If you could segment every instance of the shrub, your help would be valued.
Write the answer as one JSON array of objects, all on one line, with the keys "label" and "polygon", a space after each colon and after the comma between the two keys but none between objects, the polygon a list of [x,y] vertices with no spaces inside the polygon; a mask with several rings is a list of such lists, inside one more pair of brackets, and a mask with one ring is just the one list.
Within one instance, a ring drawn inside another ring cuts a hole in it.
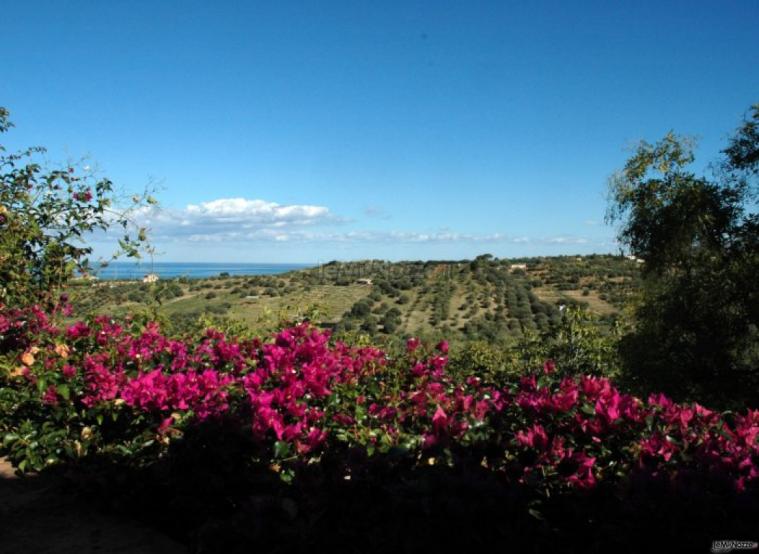
[{"label": "shrub", "polygon": [[[291,326],[263,339],[237,337],[212,329],[180,339],[167,337],[156,324],[100,317],[63,327],[55,324],[62,311],[0,309],[1,368],[0,385],[1,450],[24,473],[62,464],[88,472],[115,464],[122,490],[150,491],[156,514],[170,513],[173,519],[188,499],[199,494],[203,502],[189,504],[180,521],[194,521],[210,502],[240,506],[266,491],[279,490],[277,501],[306,494],[305,505],[335,493],[344,500],[351,490],[387,488],[420,494],[459,481],[455,502],[467,491],[480,500],[508,486],[490,510],[519,509],[498,524],[524,529],[524,519],[546,523],[540,532],[544,541],[554,536],[544,528],[560,528],[562,540],[573,536],[573,522],[616,505],[624,506],[632,522],[659,504],[655,499],[691,491],[724,507],[737,494],[745,508],[759,492],[759,410],[721,415],[698,404],[678,404],[658,393],[643,399],[622,393],[607,377],[572,374],[549,361],[518,374],[503,355],[487,344],[448,361],[448,342],[432,347],[412,338],[401,351],[386,352],[371,346],[349,346],[306,324]],[[271,478],[298,485],[297,489],[277,489]]]},{"label": "shrub", "polygon": [[362,299],[355,303],[352,307],[350,312],[353,317],[359,318],[363,318],[369,316],[371,312],[371,308],[369,303],[366,299]]},{"label": "shrub", "polygon": [[610,202],[607,220],[621,224],[617,240],[644,261],[642,294],[636,310],[637,326],[625,337],[623,349],[629,380],[643,390],[653,386],[683,400],[706,398],[725,407],[737,407],[759,401],[759,280],[759,218],[756,211],[759,169],[759,107],[757,103],[731,139],[712,177],[697,176],[690,167],[695,158],[692,141],[670,133],[654,144],[642,142],[622,170],[610,180]]},{"label": "shrub", "polygon": [[[124,229],[126,233],[119,242],[119,249],[113,254],[114,258],[120,255],[138,257],[147,244],[146,230],[135,226],[131,217],[136,208],[157,203],[149,194],[133,196],[131,206],[120,209],[116,207],[112,181],[105,179],[96,179],[89,173],[70,166],[45,170],[37,159],[46,151],[37,146],[14,154],[5,154],[5,149],[0,144],[0,302],[20,306],[32,303],[42,303],[49,307],[54,304],[62,286],[67,283],[76,272],[88,273],[92,269],[88,258],[93,249],[81,241],[87,235],[114,227]],[[7,109],[0,107],[0,134],[7,132],[12,126]]]},{"label": "shrub", "polygon": [[542,369],[515,379],[492,353],[484,353],[489,370],[482,373],[476,353],[448,368],[447,342],[430,350],[411,338],[406,353],[393,362],[378,348],[329,344],[330,335],[303,324],[280,331],[271,340],[237,339],[211,329],[195,339],[176,340],[164,336],[155,324],[137,325],[101,317],[59,329],[43,311],[4,310],[0,322],[6,347],[3,398],[4,449],[20,470],[38,470],[51,464],[95,454],[132,455],[136,463],[149,463],[192,426],[210,419],[232,416],[259,442],[264,462],[281,464],[283,471],[297,471],[297,459],[309,459],[321,452],[342,445],[365,449],[368,454],[402,446],[410,456],[480,456],[481,447],[493,450],[486,465],[526,484],[539,471],[542,487],[590,489],[601,480],[616,482],[644,470],[678,477],[684,469],[723,473],[741,490],[758,485],[759,473],[755,460],[759,452],[759,410],[725,418],[697,404],[676,404],[659,394],[645,401],[619,392],[611,381],[602,377],[568,375],[548,361]]}]

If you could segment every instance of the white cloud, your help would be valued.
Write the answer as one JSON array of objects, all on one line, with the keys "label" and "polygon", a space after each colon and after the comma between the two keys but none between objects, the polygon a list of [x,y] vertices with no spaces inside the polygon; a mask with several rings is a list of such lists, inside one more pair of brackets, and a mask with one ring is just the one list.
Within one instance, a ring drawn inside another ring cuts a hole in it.
[{"label": "white cloud", "polygon": [[433,230],[355,230],[344,227],[349,221],[333,214],[326,206],[303,204],[283,204],[259,199],[221,198],[197,204],[191,204],[182,209],[160,209],[153,207],[140,208],[135,215],[139,225],[148,227],[151,241],[158,244],[183,242],[187,244],[240,244],[252,242],[287,243],[378,244],[471,244],[486,243],[528,246],[555,245],[590,245],[588,238],[568,235],[544,237],[513,236],[500,233],[467,233],[445,228]]},{"label": "white cloud", "polygon": [[197,205],[189,204],[184,211],[190,221],[194,220],[197,223],[228,224],[240,225],[244,228],[265,225],[288,224],[308,224],[323,220],[331,215],[327,207],[312,205],[283,205],[258,199],[250,200],[243,198],[222,198]]},{"label": "white cloud", "polygon": [[326,223],[339,223],[341,219],[332,215],[327,207],[315,205],[297,204],[285,205],[258,199],[232,198],[223,198],[197,204],[191,204],[180,210],[161,209],[149,207],[142,209],[135,215],[140,224],[149,227],[153,238],[171,238],[192,240],[230,240],[236,238],[244,239],[246,234],[269,230],[296,228]]},{"label": "white cloud", "polygon": [[581,245],[591,243],[587,238],[565,236],[534,238],[523,236],[511,237],[500,233],[480,234],[462,233],[446,230],[428,232],[359,230],[336,232],[296,229],[281,229],[269,227],[255,230],[242,230],[220,233],[199,233],[188,236],[187,240],[198,243],[271,241],[297,243],[360,243],[391,244],[395,243],[414,244],[473,243],[491,243],[532,245]]},{"label": "white cloud", "polygon": [[544,242],[551,244],[586,244],[590,241],[583,237],[561,236],[551,237],[544,239]]},{"label": "white cloud", "polygon": [[345,242],[368,243],[390,243],[394,242],[411,243],[477,242],[492,242],[504,240],[504,236],[499,234],[483,235],[457,233],[446,231],[426,233],[414,232],[386,231],[315,232],[299,230],[287,230],[279,231],[272,229],[260,229],[255,231],[245,232],[235,232],[208,234],[195,234],[188,237],[191,242],[251,241],[264,241],[271,240],[283,242]]}]

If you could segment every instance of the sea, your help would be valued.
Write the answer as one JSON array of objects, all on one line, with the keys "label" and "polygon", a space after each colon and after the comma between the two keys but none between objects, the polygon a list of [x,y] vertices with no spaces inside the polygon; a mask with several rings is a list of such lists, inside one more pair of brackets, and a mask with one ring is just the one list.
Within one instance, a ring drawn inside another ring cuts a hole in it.
[{"label": "sea", "polygon": [[120,261],[111,263],[105,267],[96,270],[91,273],[101,280],[141,280],[148,274],[155,273],[162,279],[181,277],[194,278],[203,278],[219,276],[222,272],[231,275],[272,275],[313,267],[317,264],[277,263],[209,263],[151,262],[137,263]]}]

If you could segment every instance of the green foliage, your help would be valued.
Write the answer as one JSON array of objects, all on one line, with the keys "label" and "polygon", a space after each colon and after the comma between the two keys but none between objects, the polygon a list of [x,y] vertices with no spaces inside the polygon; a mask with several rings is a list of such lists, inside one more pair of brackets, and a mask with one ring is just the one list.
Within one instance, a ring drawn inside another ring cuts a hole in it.
[{"label": "green foliage", "polygon": [[619,365],[617,349],[620,327],[617,323],[609,330],[604,330],[598,317],[594,316],[586,310],[569,307],[564,310],[563,317],[553,337],[549,337],[548,345],[547,358],[554,360],[561,371],[571,374],[584,374],[603,375],[609,377],[617,377]]},{"label": "green foliage", "polygon": [[[90,233],[119,227],[125,233],[119,241],[119,249],[113,256],[138,257],[147,244],[146,229],[137,228],[130,232],[133,226],[131,216],[136,208],[156,203],[150,195],[135,196],[127,209],[116,208],[113,184],[109,179],[98,179],[87,171],[79,172],[72,166],[45,170],[37,159],[46,151],[38,146],[8,155],[4,147],[0,144],[0,304],[23,305],[31,303],[50,304],[60,289],[77,271],[85,273],[90,271],[89,257],[93,250],[84,241]],[[0,133],[6,133],[12,126],[7,109],[0,108]]]},{"label": "green foliage", "polygon": [[622,172],[611,179],[611,203],[607,218],[613,222],[622,222],[618,238],[634,255],[644,259],[644,283],[641,301],[636,313],[637,329],[624,339],[623,348],[629,381],[641,389],[660,389],[682,399],[707,399],[725,406],[759,402],[759,287],[759,222],[752,208],[752,178],[757,172],[757,139],[756,126],[759,108],[755,107],[752,116],[733,138],[714,177],[710,179],[694,175],[687,167],[694,161],[691,141],[669,134],[656,144],[642,143]]},{"label": "green foliage", "polygon": [[498,347],[486,340],[473,340],[465,343],[451,358],[451,364],[452,370],[465,375],[473,374],[488,379],[499,381],[508,376],[515,377],[523,373],[524,369],[519,367],[510,352]]},{"label": "green foliage", "polygon": [[383,332],[386,334],[391,334],[395,333],[402,323],[401,318],[401,312],[396,308],[392,308],[385,312],[383,317],[380,322],[383,327]]},{"label": "green foliage", "polygon": [[351,310],[351,316],[359,318],[364,318],[368,316],[371,312],[371,308],[369,303],[366,299],[362,299],[354,304]]},{"label": "green foliage", "polygon": [[609,329],[598,317],[581,308],[568,307],[563,312],[556,326],[542,333],[535,330],[523,330],[521,337],[504,344],[490,340],[469,340],[452,357],[452,366],[460,371],[502,378],[507,376],[514,377],[542,370],[545,360],[553,360],[561,373],[567,375],[589,374],[616,377],[619,373],[620,362],[618,358],[617,345],[620,334],[620,324],[615,324]]},{"label": "green foliage", "polygon": [[724,152],[727,158],[726,164],[726,168],[733,172],[745,172],[746,177],[755,176],[759,175],[759,104],[753,105],[747,118],[731,139],[728,146]]}]

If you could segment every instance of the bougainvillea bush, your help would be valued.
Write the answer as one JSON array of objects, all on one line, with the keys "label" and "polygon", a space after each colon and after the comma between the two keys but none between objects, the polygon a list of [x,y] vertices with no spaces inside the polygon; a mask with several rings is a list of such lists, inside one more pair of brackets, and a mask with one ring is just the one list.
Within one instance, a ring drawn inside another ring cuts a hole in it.
[{"label": "bougainvillea bush", "polygon": [[[354,347],[330,339],[330,333],[305,323],[290,326],[270,337],[250,339],[231,337],[211,328],[199,337],[166,337],[156,325],[100,317],[66,326],[54,324],[64,307],[49,314],[37,308],[0,310],[0,365],[3,369],[0,397],[2,450],[22,473],[53,467],[92,467],[93,460],[118,461],[120,467],[151,471],[194,444],[239,473],[251,468],[268,477],[268,489],[301,483],[300,491],[333,485],[339,488],[384,474],[382,488],[428,475],[478,475],[478,480],[524,494],[529,525],[545,526],[546,532],[558,532],[545,520],[567,494],[581,504],[600,490],[632,502],[653,483],[667,491],[717,491],[718,498],[755,499],[759,488],[759,410],[720,414],[698,404],[676,404],[660,393],[643,400],[623,393],[606,377],[561,374],[551,361],[518,379],[449,366],[446,341],[430,347],[410,338],[405,352],[391,354],[372,347]],[[300,522],[296,509],[287,502],[277,509]],[[213,489],[225,486],[208,476]],[[193,482],[191,488],[201,489],[209,483]],[[573,507],[560,512],[576,518]]]}]

